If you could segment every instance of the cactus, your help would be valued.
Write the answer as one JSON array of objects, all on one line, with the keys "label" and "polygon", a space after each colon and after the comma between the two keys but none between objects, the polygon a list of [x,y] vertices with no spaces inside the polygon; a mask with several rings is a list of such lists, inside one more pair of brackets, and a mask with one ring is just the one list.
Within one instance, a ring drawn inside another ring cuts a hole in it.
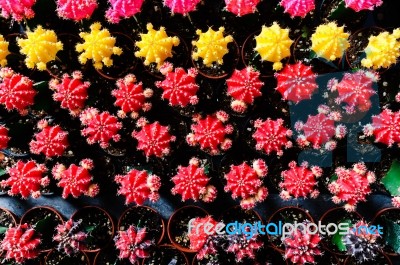
[{"label": "cactus", "polygon": [[[215,227],[218,223],[210,216],[202,218],[196,217],[192,223],[192,227],[188,234],[188,236],[190,243],[190,249],[197,251],[196,258],[200,260],[209,255],[216,254],[219,241],[219,236],[215,232]],[[205,224],[211,229],[207,229],[212,233],[206,233],[202,228]],[[213,227],[209,227],[211,224]]]},{"label": "cactus", "polygon": [[84,19],[89,19],[94,11],[97,7],[98,5],[96,0],[57,0],[57,13],[59,17],[76,21],[80,21]]},{"label": "cactus", "polygon": [[3,35],[0,34],[0,67],[5,67],[7,64],[7,60],[6,58],[10,53],[8,49],[9,43],[4,39]]},{"label": "cactus", "polygon": [[384,109],[381,113],[372,117],[372,124],[368,124],[364,126],[364,134],[367,136],[374,136],[377,143],[382,143],[391,148],[394,144],[400,145],[400,111],[394,112],[389,109]]},{"label": "cactus", "polygon": [[75,221],[70,219],[63,224],[59,224],[56,228],[56,234],[53,238],[53,241],[57,242],[57,248],[56,246],[57,251],[65,253],[68,257],[79,252],[86,249],[86,245],[85,241],[88,236],[84,231],[83,233],[81,226],[82,220]]},{"label": "cactus", "polygon": [[226,10],[234,14],[239,17],[244,16],[244,15],[253,13],[256,11],[256,7],[260,1],[261,0],[225,0],[226,8]]},{"label": "cactus", "polygon": [[236,262],[240,263],[243,259],[247,258],[255,261],[255,256],[256,252],[262,248],[264,244],[260,239],[257,234],[253,234],[250,238],[244,234],[234,234],[227,236],[227,241],[228,246],[226,250],[229,254],[229,251],[235,255]]},{"label": "cactus", "polygon": [[131,17],[140,12],[144,0],[108,0],[110,7],[106,12],[105,15],[106,19],[111,23],[119,23],[122,17],[122,19],[123,19]]},{"label": "cactus", "polygon": [[315,9],[315,5],[314,0],[281,0],[280,5],[285,9],[285,13],[288,13],[292,18],[296,17],[300,17],[303,18],[308,14]]},{"label": "cactus", "polygon": [[2,16],[8,18],[10,17],[18,22],[20,22],[25,19],[29,19],[34,17],[35,14],[32,8],[36,1],[37,0],[0,0],[1,17]]},{"label": "cactus", "polygon": [[345,6],[352,9],[357,12],[364,10],[372,10],[376,7],[382,5],[383,1],[381,0],[345,0]]},{"label": "cactus", "polygon": [[176,13],[186,15],[190,12],[195,10],[196,9],[196,5],[202,0],[163,0],[164,4],[164,6],[166,6],[170,9],[173,14]]},{"label": "cactus", "polygon": [[0,125],[0,150],[3,149],[7,148],[10,137],[8,135],[8,128],[3,125]]}]

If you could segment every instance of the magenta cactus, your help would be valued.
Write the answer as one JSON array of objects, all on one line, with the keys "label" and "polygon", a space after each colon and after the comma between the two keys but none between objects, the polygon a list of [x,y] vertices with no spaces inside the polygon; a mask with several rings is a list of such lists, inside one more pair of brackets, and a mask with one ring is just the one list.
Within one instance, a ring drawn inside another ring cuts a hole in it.
[{"label": "magenta cactus", "polygon": [[80,21],[81,20],[90,18],[92,14],[97,7],[97,5],[98,5],[96,0],[57,0],[57,13],[59,17],[76,21]]},{"label": "magenta cactus", "polygon": [[[192,223],[192,229],[189,231],[188,236],[190,243],[190,249],[197,251],[196,258],[200,260],[204,258],[205,256],[215,254],[217,253],[217,246],[218,246],[216,241],[217,237],[216,233],[215,228],[218,222],[214,220],[211,216],[209,216],[202,218],[196,217]],[[197,229],[197,227],[207,225],[205,224],[214,226],[208,230],[212,233],[208,234],[202,229]]]},{"label": "magenta cactus", "polygon": [[292,197],[297,198],[310,196],[311,198],[315,198],[319,195],[319,191],[316,189],[317,183],[316,177],[317,179],[322,175],[323,171],[320,167],[314,166],[309,169],[307,161],[300,166],[297,166],[296,161],[289,162],[289,170],[284,170],[281,174],[283,181],[279,183],[279,186],[282,190],[279,196],[286,201]]},{"label": "magenta cactus", "polygon": [[285,10],[284,12],[289,14],[292,18],[295,17],[299,17],[303,18],[309,13],[315,9],[315,5],[314,0],[281,0],[280,4]]},{"label": "magenta cactus", "polygon": [[253,104],[255,98],[261,96],[262,94],[260,90],[264,83],[260,81],[259,77],[260,73],[251,67],[248,67],[241,70],[236,69],[230,78],[226,80],[227,86],[227,94],[233,98],[233,100],[231,103],[231,108],[236,112],[241,113],[245,112],[248,106],[249,105]]},{"label": "magenta cactus", "polygon": [[140,12],[144,0],[108,0],[109,4],[110,4],[110,8],[106,11],[105,16],[108,21],[112,23],[119,23],[120,20],[134,16],[138,13]]},{"label": "magenta cactus", "polygon": [[79,252],[86,249],[86,245],[85,241],[88,235],[88,234],[81,230],[81,226],[82,220],[75,221],[70,219],[63,224],[59,224],[56,228],[57,234],[53,237],[53,241],[57,242],[57,251],[62,252],[69,256]]},{"label": "magenta cactus", "polygon": [[191,199],[195,201],[201,200],[205,202],[211,202],[215,199],[217,195],[217,191],[215,187],[208,184],[210,179],[205,172],[206,170],[204,166],[198,158],[193,158],[189,161],[189,165],[186,167],[179,166],[177,174],[171,179],[175,185],[171,190],[172,194],[180,194],[182,197],[182,201],[185,201]]},{"label": "magenta cactus", "polygon": [[225,0],[226,8],[226,10],[240,17],[245,15],[248,14],[254,13],[256,11],[256,7],[260,1],[261,0]]},{"label": "magenta cactus", "polygon": [[4,149],[7,148],[10,137],[8,135],[8,128],[3,125],[0,125],[0,149]]},{"label": "magenta cactus", "polygon": [[10,17],[15,20],[19,22],[26,18],[27,19],[33,18],[35,14],[32,8],[36,1],[37,0],[0,0],[0,4],[1,14],[3,17],[8,18]]},{"label": "magenta cactus", "polygon": [[373,10],[376,6],[380,6],[383,2],[382,0],[345,0],[345,5],[350,8],[357,12],[364,10]]},{"label": "magenta cactus", "polygon": [[292,147],[292,142],[287,139],[292,136],[292,131],[288,129],[283,125],[284,121],[281,119],[273,120],[269,118],[263,122],[261,119],[258,119],[254,122],[254,126],[256,129],[252,136],[256,142],[255,149],[264,151],[268,156],[275,151],[279,157],[283,155],[283,148],[287,149]]},{"label": "magenta cactus", "polygon": [[190,12],[195,10],[196,9],[196,5],[202,0],[164,0],[164,6],[166,6],[169,8],[170,8],[172,13],[177,13],[181,14],[186,15]]},{"label": "magenta cactus", "polygon": [[344,208],[350,212],[355,211],[357,203],[366,201],[366,196],[371,193],[370,183],[375,182],[376,178],[374,172],[368,171],[364,163],[357,163],[353,165],[352,169],[346,169],[342,167],[338,167],[335,172],[337,179],[330,183],[328,187],[329,191],[333,194],[332,201],[337,204],[345,202]]},{"label": "magenta cactus", "polygon": [[372,124],[367,124],[364,128],[364,134],[367,136],[374,136],[376,142],[382,143],[390,147],[394,144],[400,145],[400,111],[394,112],[389,109],[384,109],[381,113],[372,117]]},{"label": "magenta cactus", "polygon": [[256,259],[255,258],[255,255],[258,250],[263,247],[264,244],[257,234],[252,234],[254,235],[250,238],[246,238],[248,237],[244,234],[236,234],[232,235],[228,235],[228,246],[226,250],[228,252],[232,252],[235,256],[236,262],[240,263],[243,259],[248,258],[252,260]]}]

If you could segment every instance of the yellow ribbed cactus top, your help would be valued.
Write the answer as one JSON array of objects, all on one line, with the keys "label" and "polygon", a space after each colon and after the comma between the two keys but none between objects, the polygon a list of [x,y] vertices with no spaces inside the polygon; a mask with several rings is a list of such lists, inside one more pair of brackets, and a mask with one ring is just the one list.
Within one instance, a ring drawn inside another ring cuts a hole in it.
[{"label": "yellow ribbed cactus top", "polygon": [[5,40],[1,34],[0,35],[0,66],[2,67],[6,66],[7,62],[6,56],[10,54],[8,47],[9,43],[6,41]]}]

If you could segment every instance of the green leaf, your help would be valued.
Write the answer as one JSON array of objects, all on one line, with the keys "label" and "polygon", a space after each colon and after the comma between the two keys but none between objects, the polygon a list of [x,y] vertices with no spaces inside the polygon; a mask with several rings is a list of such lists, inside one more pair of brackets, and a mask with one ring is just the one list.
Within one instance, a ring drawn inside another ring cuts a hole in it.
[{"label": "green leaf", "polygon": [[400,254],[400,225],[393,221],[386,218],[385,223],[385,232],[383,236],[385,241],[385,244],[389,246],[393,249],[393,251]]},{"label": "green leaf", "polygon": [[300,35],[304,38],[308,38],[309,34],[310,36],[310,31],[308,27],[306,26],[304,26],[301,31],[302,31],[302,35]]},{"label": "green leaf", "polygon": [[393,196],[400,196],[400,163],[398,160],[394,160],[389,170],[386,174],[381,180],[381,182],[389,193]]},{"label": "green leaf", "polygon": [[[336,234],[335,233],[331,240],[332,244],[333,244],[341,251],[345,251],[347,250],[345,245],[343,241],[343,232],[347,232],[346,231],[345,229],[344,231],[339,229],[338,230]],[[352,223],[350,219],[347,219],[343,220],[339,223],[343,223],[346,224],[346,228],[350,228],[352,225]]]},{"label": "green leaf", "polygon": [[330,179],[330,182],[336,181],[338,178],[339,177],[335,174],[334,173]]},{"label": "green leaf", "polygon": [[85,227],[85,229],[86,233],[90,233],[94,231],[95,230],[97,226],[95,225],[93,226],[89,226]]},{"label": "green leaf", "polygon": [[1,168],[0,169],[0,177],[8,173],[7,172],[5,169]]},{"label": "green leaf", "polygon": [[39,82],[38,82],[32,85],[36,88],[36,89],[41,90],[45,88],[47,88],[48,84],[48,82],[46,81],[41,81]]},{"label": "green leaf", "polygon": [[347,12],[348,11],[345,5],[345,2],[343,1],[341,1],[338,6],[337,9],[332,12],[329,16],[330,19],[338,19],[344,16]]},{"label": "green leaf", "polygon": [[5,233],[8,229],[8,227],[4,227],[0,226],[0,232],[1,236],[2,234],[6,234]]},{"label": "green leaf", "polygon": [[315,52],[311,50],[309,55],[309,59],[313,59],[318,57],[316,53]]},{"label": "green leaf", "polygon": [[48,227],[50,226],[52,221],[53,221],[50,216],[51,215],[47,215],[44,219],[39,220],[34,226],[36,231],[37,231],[43,234],[44,233],[48,231]]}]

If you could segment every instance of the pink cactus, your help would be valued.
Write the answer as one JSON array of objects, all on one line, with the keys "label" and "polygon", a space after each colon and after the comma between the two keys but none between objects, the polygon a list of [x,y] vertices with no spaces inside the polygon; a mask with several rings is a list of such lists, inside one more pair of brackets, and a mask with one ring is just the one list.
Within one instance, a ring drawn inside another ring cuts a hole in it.
[{"label": "pink cactus", "polygon": [[311,169],[308,168],[308,163],[306,162],[301,165],[302,166],[297,166],[296,161],[289,162],[289,170],[284,170],[281,174],[283,181],[278,185],[282,190],[280,194],[280,197],[285,200],[289,200],[292,196],[295,198],[304,197],[310,196],[311,198],[315,198],[319,195],[319,191],[316,189],[317,183],[316,178],[320,177],[323,172],[321,168],[316,166],[311,167]]},{"label": "pink cactus", "polygon": [[263,186],[263,177],[267,174],[268,170],[266,165],[264,161],[260,159],[254,161],[252,166],[249,166],[245,161],[241,164],[236,166],[232,165],[230,167],[230,172],[229,172],[223,176],[228,181],[224,188],[225,192],[232,192],[232,199],[241,198],[240,206],[244,209],[250,209],[254,207],[256,203],[261,202],[267,198],[268,192],[267,188]]},{"label": "pink cactus", "polygon": [[147,159],[151,156],[159,157],[160,158],[169,154],[170,152],[170,143],[175,141],[176,138],[169,133],[169,127],[160,125],[160,122],[155,122],[150,124],[149,125],[145,119],[139,119],[138,125],[142,127],[139,132],[133,131],[132,135],[138,142],[137,150],[143,150]]},{"label": "pink cactus", "polygon": [[96,0],[57,0],[57,10],[58,16],[65,19],[69,19],[77,21],[81,21],[81,20],[90,18],[92,14],[97,7],[97,5],[98,5]]},{"label": "pink cactus", "polygon": [[90,83],[86,81],[82,81],[82,73],[79,71],[74,71],[71,76],[64,74],[62,78],[61,83],[56,79],[52,79],[49,83],[49,87],[55,92],[53,95],[53,99],[61,103],[61,107],[69,110],[72,116],[78,115],[85,106],[85,102],[89,96],[87,91],[90,85]]},{"label": "pink cactus", "polygon": [[245,15],[248,14],[254,13],[256,11],[256,7],[260,1],[261,0],[225,0],[226,7],[227,11],[228,11],[240,17]]},{"label": "pink cactus", "polygon": [[8,170],[9,178],[0,182],[0,185],[4,188],[11,187],[8,191],[8,195],[14,196],[20,194],[23,199],[27,199],[30,194],[33,198],[37,198],[41,195],[40,188],[49,185],[50,181],[48,177],[43,177],[43,175],[48,169],[42,164],[37,164],[35,161],[31,160],[25,163],[19,160],[15,165]]},{"label": "pink cactus", "polygon": [[347,130],[344,125],[339,125],[335,126],[335,121],[339,121],[341,117],[340,113],[336,112],[332,112],[327,106],[321,105],[318,109],[319,114],[315,115],[309,115],[306,123],[304,124],[298,121],[295,125],[296,130],[300,132],[302,131],[305,134],[300,134],[296,140],[300,147],[303,147],[311,145],[315,149],[319,149],[334,150],[336,147],[336,141],[332,139],[335,137],[341,140],[346,134]]},{"label": "pink cactus", "polygon": [[361,202],[366,201],[366,196],[371,193],[370,184],[374,182],[376,178],[374,173],[372,171],[368,171],[364,163],[355,163],[352,169],[346,169],[342,167],[338,167],[335,171],[337,179],[329,184],[328,189],[333,194],[332,201],[337,204],[341,202],[345,202],[344,208],[348,211],[354,211],[357,203]]},{"label": "pink cactus", "polygon": [[13,17],[11,18],[19,22],[26,18],[27,19],[33,18],[35,14],[33,10],[32,11],[32,6],[35,4],[36,0],[0,0],[0,3],[1,15],[6,18]]},{"label": "pink cactus", "polygon": [[56,163],[52,170],[53,177],[58,181],[57,186],[63,188],[62,196],[65,200],[71,194],[75,199],[82,195],[85,195],[91,197],[95,197],[99,192],[99,188],[98,184],[92,183],[93,178],[89,172],[93,167],[93,161],[89,159],[85,159],[80,162],[80,167],[72,163],[67,169],[65,165]]},{"label": "pink cactus", "polygon": [[150,256],[149,248],[155,243],[152,240],[146,239],[147,233],[147,228],[142,228],[140,229],[132,225],[130,225],[126,231],[118,231],[118,234],[115,239],[115,246],[119,251],[119,259],[129,259],[130,264],[137,264],[138,260],[142,258],[146,258]]},{"label": "pink cactus", "polygon": [[165,63],[160,70],[165,76],[165,80],[156,82],[155,84],[158,88],[163,89],[162,98],[168,100],[170,105],[173,106],[185,107],[190,104],[194,105],[198,103],[198,98],[196,94],[199,88],[199,87],[195,80],[197,73],[196,69],[192,68],[188,69],[187,74],[184,68],[176,68],[172,71],[173,66],[169,63]]},{"label": "pink cactus", "polygon": [[142,82],[136,83],[136,78],[134,74],[129,74],[122,79],[117,80],[116,85],[119,88],[114,90],[110,93],[116,98],[115,105],[122,109],[117,113],[120,118],[125,118],[127,113],[131,113],[131,117],[135,119],[139,116],[139,110],[147,111],[151,109],[152,103],[146,102],[146,98],[150,98],[153,94],[153,91],[150,89],[143,89]]},{"label": "pink cactus", "polygon": [[314,0],[281,0],[280,4],[285,10],[284,12],[289,14],[292,18],[297,16],[303,18],[309,13],[315,9],[315,5]]},{"label": "pink cactus", "polygon": [[236,262],[240,263],[243,259],[247,258],[253,260],[255,259],[256,252],[264,245],[262,241],[258,236],[257,234],[253,234],[249,239],[248,236],[244,234],[234,234],[228,236],[228,246],[226,251],[234,254],[236,258]]},{"label": "pink cactus", "polygon": [[284,255],[285,259],[290,260],[294,264],[298,264],[315,263],[315,256],[319,256],[322,255],[319,245],[321,238],[318,234],[309,234],[306,229],[304,230],[297,228],[291,235],[285,238],[283,242],[285,246],[285,253]]},{"label": "pink cactus", "polygon": [[232,139],[227,138],[227,134],[233,134],[233,126],[229,124],[226,124],[229,118],[228,114],[222,111],[219,111],[212,115],[208,115],[202,119],[200,115],[196,115],[193,119],[195,123],[191,125],[192,133],[189,133],[186,138],[187,143],[192,146],[199,145],[202,150],[208,152],[212,155],[220,154],[221,150],[225,151],[231,148],[232,144]]},{"label": "pink cactus", "polygon": [[115,176],[115,182],[121,185],[117,194],[125,196],[125,203],[128,204],[133,202],[138,205],[142,205],[145,201],[147,199],[153,202],[158,201],[159,197],[158,191],[161,186],[161,182],[159,177],[155,175],[150,174],[145,170],[140,171],[135,169],[131,169],[126,175],[119,175]]},{"label": "pink cactus", "polygon": [[33,88],[33,82],[29,78],[14,72],[11,68],[2,68],[0,71],[0,103],[4,105],[7,110],[10,111],[14,109],[19,111],[20,115],[26,115],[28,107],[34,104],[34,99],[36,92]]},{"label": "pink cactus", "polygon": [[172,194],[180,194],[182,197],[182,201],[185,201],[191,199],[195,201],[200,200],[207,202],[211,202],[216,198],[217,192],[216,188],[212,185],[208,185],[209,180],[210,180],[205,171],[206,171],[205,167],[202,165],[200,160],[196,158],[192,158],[189,163],[189,166],[185,167],[179,166],[178,168],[178,172],[172,179],[175,185],[171,190]]},{"label": "pink cactus", "polygon": [[381,0],[345,0],[345,4],[347,8],[348,7],[358,12],[362,10],[372,10],[377,6],[378,6],[382,5],[383,1]]},{"label": "pink cactus", "polygon": [[230,96],[234,99],[231,104],[232,109],[237,112],[242,113],[246,110],[248,105],[253,103],[255,98],[261,96],[262,94],[260,90],[264,83],[260,81],[259,77],[260,73],[251,67],[248,67],[241,70],[240,71],[236,69],[230,78],[226,80],[227,86],[228,86],[227,93]]},{"label": "pink cactus", "polygon": [[1,243],[1,248],[5,253],[4,259],[9,261],[10,260],[14,260],[16,263],[21,264],[30,259],[34,259],[38,257],[39,253],[39,249],[38,248],[41,241],[39,234],[35,231],[32,227],[25,223],[26,224],[21,224],[15,227],[9,227],[5,233],[5,237]]},{"label": "pink cactus", "polygon": [[164,6],[166,6],[171,9],[172,14],[173,13],[177,13],[185,15],[190,12],[195,10],[196,9],[196,5],[202,0],[164,0]]},{"label": "pink cactus", "polygon": [[109,9],[106,11],[105,16],[109,22],[114,23],[119,23],[122,17],[122,19],[131,17],[140,12],[144,0],[108,0],[110,5],[111,5]]},{"label": "pink cactus", "polygon": [[9,140],[10,140],[10,137],[8,135],[8,128],[4,127],[6,126],[0,125],[0,149],[4,149],[7,148]]},{"label": "pink cactus", "polygon": [[35,140],[30,141],[30,151],[34,154],[38,154],[42,153],[48,158],[56,156],[61,156],[69,145],[68,143],[67,132],[62,130],[60,126],[56,125],[57,126],[48,126],[48,122],[44,120],[40,120],[38,124],[38,128],[42,131],[34,135]]},{"label": "pink cactus", "polygon": [[81,226],[82,220],[74,221],[70,219],[63,224],[59,224],[56,228],[57,234],[53,237],[53,241],[57,242],[57,251],[62,252],[69,256],[78,252],[86,249],[86,245],[85,241],[88,235],[87,233],[83,232]]},{"label": "pink cactus", "polygon": [[400,196],[396,196],[392,198],[392,205],[395,207],[400,208]]},{"label": "pink cactus", "polygon": [[120,140],[120,136],[118,132],[122,127],[122,123],[118,122],[117,117],[111,115],[107,112],[103,112],[99,113],[99,110],[94,108],[86,108],[80,115],[80,121],[86,128],[82,129],[81,132],[82,135],[87,137],[88,144],[99,143],[102,148],[107,148],[111,139],[117,142]]},{"label": "pink cactus", "polygon": [[368,136],[375,136],[375,142],[382,143],[390,147],[394,144],[400,145],[400,111],[393,112],[389,109],[384,109],[381,113],[372,117],[372,124],[367,124],[364,128],[364,134]]},{"label": "pink cactus", "polygon": [[316,80],[317,75],[313,72],[311,66],[307,66],[300,62],[291,65],[290,64],[286,65],[280,73],[274,73],[277,80],[277,86],[276,90],[280,93],[285,100],[289,100],[297,104],[301,101],[306,99],[310,99],[315,91],[318,87]]},{"label": "pink cactus", "polygon": [[269,118],[263,122],[261,119],[258,119],[254,122],[254,126],[256,129],[252,136],[256,142],[256,149],[264,152],[268,155],[275,151],[279,157],[280,156],[283,155],[283,148],[291,148],[293,143],[286,138],[292,136],[292,131],[288,129],[283,125],[284,121],[281,119],[273,120]]},{"label": "pink cactus", "polygon": [[[197,251],[196,258],[200,260],[204,258],[205,256],[215,254],[217,253],[217,242],[213,239],[216,239],[216,233],[215,228],[218,222],[214,220],[211,216],[208,216],[203,218],[198,218],[200,217],[195,218],[191,224],[191,229],[188,234],[188,236],[190,243],[190,249]],[[212,233],[207,233],[202,229],[197,229],[198,226],[200,228],[207,224],[210,229],[207,229]],[[211,225],[214,227],[209,227]]]},{"label": "pink cactus", "polygon": [[371,105],[370,97],[376,93],[372,87],[374,82],[377,82],[378,78],[378,75],[374,73],[369,71],[360,70],[353,73],[346,73],[343,78],[339,83],[337,79],[331,79],[328,83],[328,88],[332,91],[338,91],[338,96],[336,100],[336,104],[346,103],[345,109],[348,114],[353,114],[357,109],[362,112],[368,111],[370,109]]}]

